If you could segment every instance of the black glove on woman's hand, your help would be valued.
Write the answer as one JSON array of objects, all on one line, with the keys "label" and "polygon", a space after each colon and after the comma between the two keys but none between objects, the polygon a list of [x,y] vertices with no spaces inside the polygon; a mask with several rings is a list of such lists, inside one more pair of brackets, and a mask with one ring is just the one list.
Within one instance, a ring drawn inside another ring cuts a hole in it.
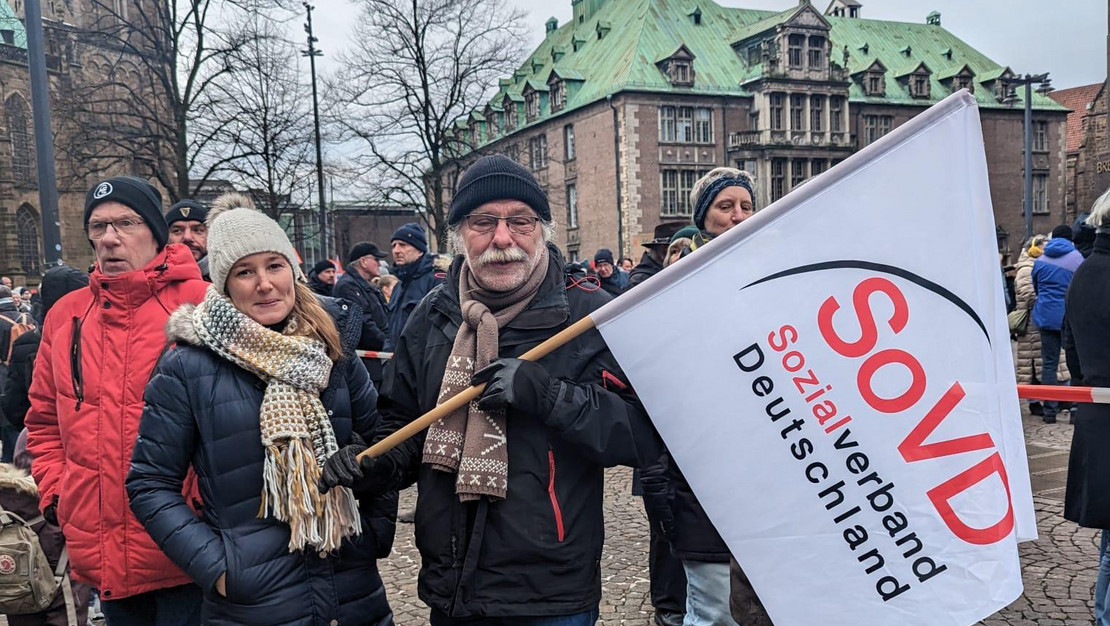
[{"label": "black glove on woman's hand", "polygon": [[539,363],[512,358],[497,359],[475,374],[471,381],[471,385],[488,384],[476,403],[480,409],[487,411],[512,407],[516,410],[541,417],[546,417],[552,410],[558,393],[559,382],[551,377],[545,368]]},{"label": "black glove on woman's hand", "polygon": [[325,493],[332,488],[338,486],[348,487],[356,491],[378,495],[392,490],[392,476],[388,463],[382,459],[366,456],[359,460],[358,455],[367,448],[363,443],[353,443],[340,449],[326,461],[318,485],[320,492]]}]

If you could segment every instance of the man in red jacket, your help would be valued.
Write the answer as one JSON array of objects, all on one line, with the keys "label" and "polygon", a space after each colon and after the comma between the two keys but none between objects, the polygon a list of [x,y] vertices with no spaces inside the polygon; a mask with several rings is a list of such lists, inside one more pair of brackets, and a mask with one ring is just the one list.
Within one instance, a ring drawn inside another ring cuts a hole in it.
[{"label": "man in red jacket", "polygon": [[65,295],[46,316],[30,394],[31,407],[27,415],[28,448],[34,458],[32,473],[37,483],[44,517],[57,520],[68,543],[73,578],[98,588],[108,626],[183,626],[200,624],[201,591],[159,549],[130,511],[124,486],[143,406],[143,390],[166,342],[164,328],[168,315],[184,302],[200,303],[207,287],[189,249],[180,243],[167,245],[168,227],[163,216],[161,194],[145,180],[118,176],[99,183],[87,195],[83,221],[97,260],[89,286]]}]

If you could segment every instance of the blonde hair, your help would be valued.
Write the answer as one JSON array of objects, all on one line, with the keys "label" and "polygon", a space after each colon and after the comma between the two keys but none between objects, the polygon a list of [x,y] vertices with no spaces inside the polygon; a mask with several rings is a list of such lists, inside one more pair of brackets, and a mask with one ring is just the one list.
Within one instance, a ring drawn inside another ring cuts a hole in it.
[{"label": "blonde hair", "polygon": [[394,275],[386,275],[379,278],[379,287],[391,287],[395,285],[401,281]]},{"label": "blonde hair", "polygon": [[1093,203],[1091,212],[1087,218],[1086,223],[1090,226],[1100,230],[1106,231],[1110,230],[1110,187]]},{"label": "blonde hair", "polygon": [[334,362],[339,360],[343,355],[340,335],[333,319],[321,305],[316,295],[305,283],[295,280],[295,300],[291,315],[296,316],[299,322],[297,328],[292,334],[317,339],[325,344],[329,358]]},{"label": "blonde hair", "polygon": [[665,257],[665,265],[669,266],[672,262],[671,259],[672,255],[681,254],[682,250],[692,244],[692,239],[688,237],[684,237],[675,240],[668,245]]}]

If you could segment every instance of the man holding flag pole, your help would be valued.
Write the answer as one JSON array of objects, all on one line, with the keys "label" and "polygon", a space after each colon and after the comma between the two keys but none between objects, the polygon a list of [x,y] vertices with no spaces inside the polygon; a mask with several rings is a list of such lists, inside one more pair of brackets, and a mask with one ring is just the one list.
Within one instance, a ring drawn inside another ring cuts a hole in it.
[{"label": "man holding flag pole", "polygon": [[366,446],[348,446],[329,459],[323,470],[322,487],[343,485],[380,493],[418,483],[415,531],[422,562],[418,588],[421,599],[431,607],[432,626],[466,623],[473,619],[496,618],[498,624],[585,626],[597,621],[601,595],[600,560],[604,534],[602,511],[603,467],[654,462],[662,452],[658,437],[597,330],[583,333],[543,359],[520,360],[524,352],[579,322],[610,299],[603,291],[567,284],[563,258],[552,243],[553,226],[546,196],[528,170],[502,155],[480,158],[462,176],[448,216],[454,247],[462,252],[453,263],[444,284],[434,289],[413,311],[384,375],[381,405],[386,431],[396,430],[475,383],[486,389],[477,402],[451,405],[426,433],[422,432],[379,457],[359,456]]},{"label": "man holding flag pole", "polygon": [[[969,626],[1008,605],[1023,591],[1016,543],[1037,537],[1002,291],[982,134],[974,97],[961,90],[609,304],[575,310],[575,290],[533,288],[536,268],[559,260],[535,252],[541,239],[522,237],[549,214],[544,204],[486,201],[459,230],[467,253],[452,269],[453,280],[417,310],[431,325],[411,323],[410,346],[384,385],[384,412],[402,426],[367,450],[345,448],[326,464],[323,482],[382,490],[421,480],[416,539],[422,553],[421,597],[433,607],[432,625],[474,615],[523,615],[520,589],[547,596],[546,616],[557,606],[580,612],[575,623],[592,623],[588,606],[561,604],[556,590],[581,595],[582,571],[590,569],[572,534],[601,504],[562,510],[560,453],[597,464],[572,469],[583,486],[601,483],[600,464],[651,462],[657,449],[637,407],[591,381],[626,388],[607,352],[615,355],[708,516],[747,575],[776,626]],[[572,302],[550,339],[529,349],[548,293]],[[514,491],[540,501],[544,481],[557,519],[555,540],[535,507],[509,525],[501,516],[521,504]],[[692,309],[744,320],[713,333],[689,334],[685,326],[660,322],[688,317]],[[498,329],[496,354],[520,355],[479,371],[466,390],[467,368],[492,353],[482,320],[488,314]],[[494,494],[501,465],[479,454],[503,446],[508,449],[508,478]],[[957,253],[938,260],[929,247],[943,237]],[[519,557],[544,564],[545,580],[526,567],[513,570]],[[547,548],[537,555],[515,544],[523,535]],[[534,466],[547,441],[549,472]],[[455,201],[472,197],[467,172]],[[662,364],[656,350],[682,344]],[[458,529],[487,529],[459,542]],[[532,301],[519,309],[521,292],[533,291]],[[565,569],[550,562],[574,552]],[[483,231],[502,243],[480,245]],[[848,252],[836,243],[848,236],[854,243]],[[439,531],[421,533],[421,519]],[[514,473],[528,462],[528,477]],[[487,583],[504,583],[497,595]]]}]

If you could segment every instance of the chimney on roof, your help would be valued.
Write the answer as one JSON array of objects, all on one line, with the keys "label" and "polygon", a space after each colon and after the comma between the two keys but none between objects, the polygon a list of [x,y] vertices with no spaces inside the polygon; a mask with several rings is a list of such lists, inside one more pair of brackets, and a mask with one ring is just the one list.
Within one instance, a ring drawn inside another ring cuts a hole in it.
[{"label": "chimney on roof", "polygon": [[545,25],[545,29],[546,35],[550,35],[558,29],[558,21],[555,17],[551,17],[546,21]]},{"label": "chimney on roof", "polygon": [[926,19],[926,23],[929,25],[941,26],[941,13],[937,11],[933,11],[927,15]]}]

